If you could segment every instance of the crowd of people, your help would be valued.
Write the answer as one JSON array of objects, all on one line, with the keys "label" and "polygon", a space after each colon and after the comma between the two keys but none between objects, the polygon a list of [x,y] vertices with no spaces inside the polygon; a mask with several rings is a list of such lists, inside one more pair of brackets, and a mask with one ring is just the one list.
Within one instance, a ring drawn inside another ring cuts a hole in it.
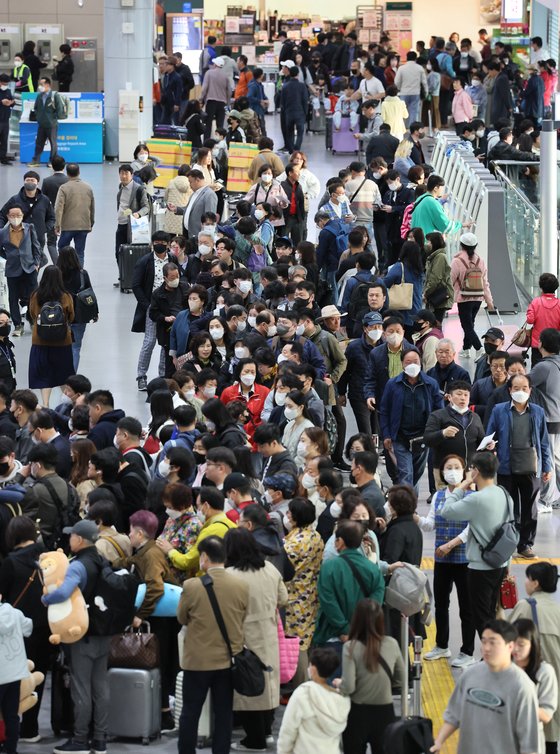
[{"label": "crowd of people", "polygon": [[[25,655],[44,673],[53,667],[54,651],[47,639],[47,606],[62,602],[76,586],[93,602],[104,563],[134,571],[147,588],[131,624],[137,629],[147,618],[160,646],[162,732],[175,729],[171,704],[178,671],[184,671],[178,752],[194,754],[201,711],[210,690],[214,714],[213,752],[263,751],[276,745],[279,754],[300,754],[321,746],[326,752],[381,752],[387,727],[395,720],[392,691],[405,675],[399,612],[385,603],[385,590],[403,564],[421,565],[424,532],[434,532],[435,646],[423,655],[426,662],[450,658],[450,593],[456,585],[462,643],[451,665],[462,671],[432,749],[436,753],[458,727],[462,750],[554,754],[559,736],[558,687],[559,657],[556,567],[537,561],[527,566],[527,594],[506,622],[495,616],[510,557],[489,565],[483,554],[500,528],[515,519],[518,556],[533,562],[538,519],[560,505],[560,310],[557,275],[544,271],[525,318],[531,333],[531,369],[523,352],[507,350],[504,330],[491,326],[479,337],[476,318],[482,304],[494,310],[490,280],[471,225],[449,220],[444,179],[432,172],[423,140],[428,114],[443,128],[451,112],[460,135],[482,156],[523,151],[522,135],[534,142],[547,103],[539,83],[555,71],[538,38],[531,40],[541,74],[531,73],[524,89],[506,44],[493,48],[481,29],[479,54],[468,39],[420,43],[401,66],[388,38],[362,51],[352,31],[338,47],[323,33],[311,49],[284,40],[279,98],[286,164],[264,131],[263,73],[208,43],[200,60],[206,120],[197,101],[189,100],[192,74],[176,55],[160,58],[161,83],[154,96],[159,123],[192,127],[193,163],[182,166],[166,191],[164,229],[152,231],[148,252],[135,263],[131,284],[136,303],[131,332],[143,333],[135,383],[149,403],[148,425],[115,403],[109,378],[99,387],[78,369],[85,326],[96,318],[93,289],[84,266],[87,240],[95,221],[94,193],[76,165],[52,155],[52,177],[26,171],[21,190],[0,208],[0,254],[5,260],[10,305],[0,312],[0,626],[13,630],[15,660],[0,668],[0,705],[6,725],[8,754],[15,754],[17,741],[38,742],[38,704],[18,721],[19,681],[26,675]],[[75,719],[72,738],[54,748],[55,754],[106,754],[109,698],[107,663],[110,641],[94,624],[84,638],[68,646]],[[306,118],[326,103],[338,80],[340,97],[333,110],[333,129],[346,119],[366,157],[352,161],[322,186],[301,147]],[[154,157],[139,143],[130,162],[120,164],[116,191],[115,256],[130,242],[133,222],[153,215]],[[228,145],[245,139],[253,126],[259,151],[248,171],[252,188],[232,206],[223,191]],[[234,694],[230,661],[245,645],[269,667],[261,695]],[[74,555],[62,586],[45,595],[34,575],[39,553],[60,546]],[[503,80],[526,104],[539,86],[542,109],[524,112],[530,125],[512,146],[513,101],[501,111]],[[20,379],[11,336],[22,338],[27,320],[33,329],[28,379]],[[176,618],[153,615],[167,585],[183,585]],[[290,679],[281,682],[283,635],[300,642]],[[446,315],[456,305],[464,337],[460,345],[445,335]],[[428,477],[428,515],[417,514],[420,483]],[[276,743],[272,729],[279,704],[287,704]],[[147,380],[155,345],[159,346],[158,378]],[[448,235],[458,234],[461,249],[449,259]],[[218,603],[229,641],[225,641],[208,591]],[[62,387],[64,401],[51,408],[51,390]],[[317,244],[306,239],[310,216],[317,227]],[[494,710],[499,706],[505,717],[497,735]],[[426,636],[418,614],[411,619],[415,632]],[[244,735],[232,743],[234,718]],[[484,662],[475,662],[477,633]],[[347,431],[351,411],[358,432]],[[480,692],[472,705],[472,682]]]}]

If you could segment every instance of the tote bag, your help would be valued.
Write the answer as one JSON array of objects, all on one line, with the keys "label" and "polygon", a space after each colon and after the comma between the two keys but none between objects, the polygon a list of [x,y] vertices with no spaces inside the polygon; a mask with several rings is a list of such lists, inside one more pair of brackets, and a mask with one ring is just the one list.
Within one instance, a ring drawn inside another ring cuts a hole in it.
[{"label": "tote bag", "polygon": [[403,311],[412,309],[413,297],[413,283],[406,283],[404,279],[404,265],[401,261],[402,274],[401,283],[393,285],[389,290],[389,308]]}]

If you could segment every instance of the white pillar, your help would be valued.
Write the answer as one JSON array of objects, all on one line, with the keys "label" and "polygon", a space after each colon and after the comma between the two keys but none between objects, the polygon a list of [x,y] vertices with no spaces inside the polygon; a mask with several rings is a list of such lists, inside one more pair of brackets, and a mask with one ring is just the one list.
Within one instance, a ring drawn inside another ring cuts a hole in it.
[{"label": "white pillar", "polygon": [[557,175],[557,140],[556,123],[551,120],[543,120],[540,141],[540,218],[541,223],[540,234],[540,249],[542,268],[542,272],[548,272],[558,275],[557,187],[558,182]]},{"label": "white pillar", "polygon": [[104,43],[106,146],[105,151],[107,156],[115,158],[118,154],[118,90],[129,88],[138,91],[143,98],[143,111],[140,116],[140,139],[148,139],[152,134],[152,98],[153,64],[154,0],[133,0],[133,7],[121,7],[121,0],[104,0]]}]

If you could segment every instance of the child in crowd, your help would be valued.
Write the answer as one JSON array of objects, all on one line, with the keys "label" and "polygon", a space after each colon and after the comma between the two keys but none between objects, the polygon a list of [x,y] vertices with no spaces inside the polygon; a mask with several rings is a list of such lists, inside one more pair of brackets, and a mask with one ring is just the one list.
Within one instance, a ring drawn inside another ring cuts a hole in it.
[{"label": "child in crowd", "polygon": [[323,74],[318,74],[316,84],[311,87],[312,95],[311,101],[315,116],[319,118],[321,105],[323,105],[325,113],[331,113],[331,103],[329,95],[327,77]]},{"label": "child in crowd", "polygon": [[291,696],[284,715],[278,737],[277,754],[291,754],[316,750],[322,754],[339,754],[341,735],[345,729],[350,707],[350,699],[341,695],[328,682],[328,678],[339,668],[340,658],[334,649],[326,648],[317,648],[312,651],[308,670],[309,680],[298,687]]},{"label": "child in crowd", "polygon": [[359,101],[351,99],[354,94],[353,88],[345,81],[345,87],[338,100],[335,106],[335,110],[333,118],[333,123],[335,130],[339,131],[341,126],[342,117],[350,117],[350,131],[354,131],[358,127],[359,119]]},{"label": "child in crowd", "polygon": [[11,605],[3,602],[0,605],[0,708],[5,725],[6,739],[4,745],[4,751],[8,754],[16,754],[19,735],[19,720],[18,711],[20,699],[20,681],[29,675],[26,652],[23,638],[31,635],[33,627],[33,621]]},{"label": "child in crowd", "polygon": [[466,92],[469,95],[474,106],[473,111],[473,116],[485,121],[487,101],[487,93],[482,84],[482,80],[480,74],[473,74],[471,81],[471,85],[466,87]]}]

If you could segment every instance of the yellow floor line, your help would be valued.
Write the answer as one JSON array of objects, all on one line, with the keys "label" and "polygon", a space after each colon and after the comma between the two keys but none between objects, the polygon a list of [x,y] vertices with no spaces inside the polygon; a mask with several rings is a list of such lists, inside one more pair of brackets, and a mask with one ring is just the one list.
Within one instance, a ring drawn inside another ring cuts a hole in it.
[{"label": "yellow floor line", "polygon": [[[434,736],[436,736],[443,722],[443,713],[454,687],[454,681],[447,658],[438,660],[424,661],[423,666],[421,691],[423,715],[432,720]],[[436,630],[434,620],[431,625],[426,628],[427,638],[424,644],[424,652],[428,651],[434,647]],[[456,754],[458,742],[458,733],[454,733],[448,740],[442,749],[443,754]]]}]

